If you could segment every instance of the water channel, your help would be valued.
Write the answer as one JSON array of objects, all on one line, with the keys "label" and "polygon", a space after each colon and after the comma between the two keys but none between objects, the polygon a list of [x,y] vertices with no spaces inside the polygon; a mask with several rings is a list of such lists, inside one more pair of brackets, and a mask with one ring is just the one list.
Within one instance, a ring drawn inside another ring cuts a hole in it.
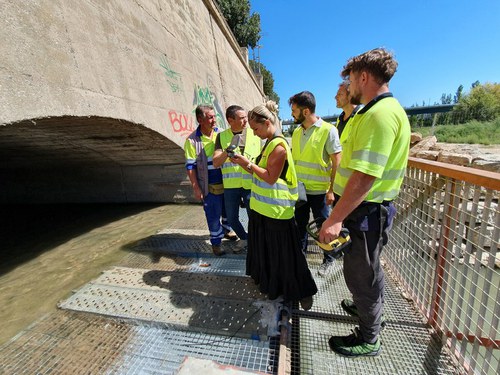
[{"label": "water channel", "polygon": [[176,222],[179,218],[203,209],[195,205],[109,204],[75,205],[48,205],[0,206],[0,346],[27,326],[44,315],[55,310],[58,302],[68,297],[72,292],[98,276],[102,271],[109,268],[133,250],[133,244]]}]

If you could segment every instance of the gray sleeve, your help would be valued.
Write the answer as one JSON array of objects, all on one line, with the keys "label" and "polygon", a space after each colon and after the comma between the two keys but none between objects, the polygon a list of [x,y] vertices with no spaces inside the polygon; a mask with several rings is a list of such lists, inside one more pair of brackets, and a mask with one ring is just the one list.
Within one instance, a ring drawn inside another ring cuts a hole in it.
[{"label": "gray sleeve", "polygon": [[340,143],[337,127],[333,126],[330,131],[329,134],[328,139],[325,146],[326,152],[330,155],[337,153],[342,151],[342,147]]}]

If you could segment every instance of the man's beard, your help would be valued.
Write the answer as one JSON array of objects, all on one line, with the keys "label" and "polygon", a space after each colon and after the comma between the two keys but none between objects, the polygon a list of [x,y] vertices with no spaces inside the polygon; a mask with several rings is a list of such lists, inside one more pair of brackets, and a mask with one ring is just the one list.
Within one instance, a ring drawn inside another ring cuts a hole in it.
[{"label": "man's beard", "polygon": [[354,105],[358,105],[361,104],[361,94],[355,95],[355,96],[351,93],[350,99],[350,103]]},{"label": "man's beard", "polygon": [[305,121],[305,117],[302,112],[302,110],[298,118],[294,118],[294,123],[297,124],[301,124]]}]

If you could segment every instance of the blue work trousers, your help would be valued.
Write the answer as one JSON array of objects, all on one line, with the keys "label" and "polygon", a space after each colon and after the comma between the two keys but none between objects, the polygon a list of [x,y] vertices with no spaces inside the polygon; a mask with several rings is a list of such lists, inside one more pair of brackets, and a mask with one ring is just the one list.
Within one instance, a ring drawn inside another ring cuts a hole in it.
[{"label": "blue work trousers", "polygon": [[220,245],[225,233],[225,229],[223,227],[221,223],[221,217],[223,213],[224,195],[215,195],[211,193],[207,193],[209,194],[203,198],[203,204],[205,215],[207,221],[208,227],[210,234],[210,241],[212,245]]},{"label": "blue work trousers", "polygon": [[238,237],[242,240],[247,240],[247,232],[241,223],[240,218],[239,220],[240,203],[242,200],[245,205],[247,212],[249,218],[249,210],[250,190],[242,188],[224,188],[224,200],[226,215],[229,224],[236,233]]}]

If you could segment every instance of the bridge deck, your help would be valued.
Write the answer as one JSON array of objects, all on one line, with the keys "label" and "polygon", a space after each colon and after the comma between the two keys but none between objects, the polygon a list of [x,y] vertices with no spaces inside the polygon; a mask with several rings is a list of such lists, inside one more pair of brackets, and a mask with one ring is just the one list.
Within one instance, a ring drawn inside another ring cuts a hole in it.
[{"label": "bridge deck", "polygon": [[[59,305],[60,309],[36,322],[0,348],[0,373],[66,374],[71,373],[169,374],[176,372],[186,358],[211,360],[244,372],[277,373],[279,356],[278,319],[281,304],[267,300],[244,274],[244,255],[227,255],[218,259],[211,255],[200,207],[196,217],[188,216],[181,221],[191,223],[189,230],[183,225],[165,230],[142,241],[119,264],[84,286]],[[409,301],[405,300],[389,274],[386,293],[385,316],[388,325],[382,334],[383,351],[379,357],[351,359],[338,356],[328,348],[327,339],[333,334],[348,334],[356,322],[339,307],[339,300],[350,296],[343,280],[341,260],[335,264],[335,271],[325,279],[315,275],[321,260],[319,248],[311,244],[308,260],[319,289],[312,309],[307,312],[292,307],[291,334],[291,374],[456,374],[457,370],[438,340],[433,338]],[[233,243],[225,242],[224,246],[230,251]]]}]

